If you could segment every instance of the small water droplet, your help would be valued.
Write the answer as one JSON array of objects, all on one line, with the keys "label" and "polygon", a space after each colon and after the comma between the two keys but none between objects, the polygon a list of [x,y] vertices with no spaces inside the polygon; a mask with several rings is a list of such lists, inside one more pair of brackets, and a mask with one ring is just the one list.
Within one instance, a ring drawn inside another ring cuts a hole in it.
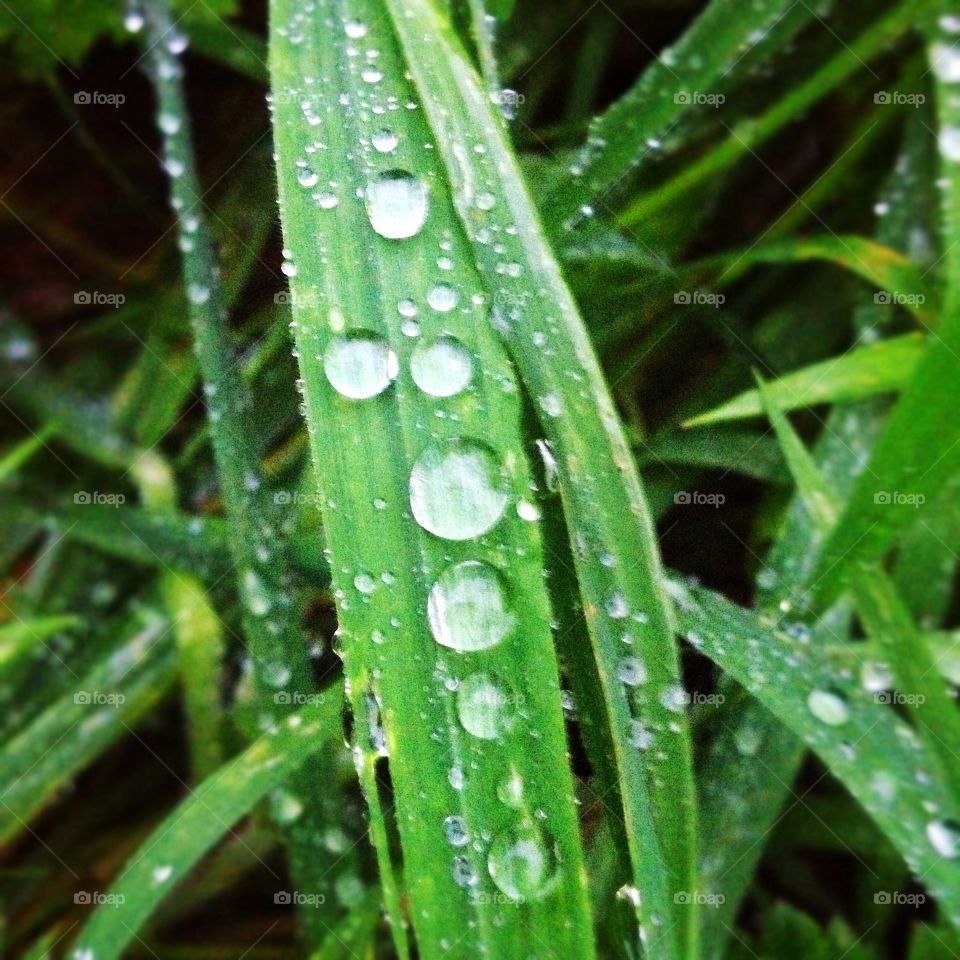
[{"label": "small water droplet", "polygon": [[466,845],[469,841],[469,836],[463,818],[454,814],[445,818],[443,822],[443,828],[446,838],[451,845],[455,847],[461,847]]},{"label": "small water droplet", "polygon": [[358,19],[352,18],[344,21],[344,27],[346,35],[352,39],[360,39],[367,35],[368,29],[367,25]]},{"label": "small water droplet", "polygon": [[444,283],[438,283],[429,292],[427,296],[427,302],[431,308],[439,312],[444,313],[452,311],[457,305],[459,301],[459,295],[455,289],[449,285]]},{"label": "small water droplet", "polygon": [[646,667],[644,663],[639,657],[633,656],[623,658],[618,662],[616,670],[618,679],[623,683],[632,687],[644,684],[647,680],[648,675]]},{"label": "small water droplet", "polygon": [[960,856],[960,825],[952,821],[943,821],[939,820],[930,822],[926,828],[927,837],[935,850],[939,855],[948,859],[953,859]]},{"label": "small water droplet", "polygon": [[431,342],[420,343],[414,350],[410,362],[411,374],[416,385],[427,394],[436,397],[449,397],[460,393],[470,381],[473,371],[473,362],[470,354],[461,342],[452,336],[443,336]]},{"label": "small water droplet", "polygon": [[428,600],[428,619],[434,639],[443,646],[462,652],[468,652],[490,648],[501,642],[516,626],[516,616],[509,608],[499,573],[488,564],[478,561],[466,561],[449,568],[440,576],[431,589]]},{"label": "small water droplet", "polygon": [[460,855],[454,858],[453,863],[453,879],[458,886],[465,887],[471,887],[476,885],[479,881],[479,876],[469,860],[466,856]]},{"label": "small water droplet", "polygon": [[375,132],[371,139],[372,146],[379,152],[384,153],[392,152],[398,144],[399,140],[398,136],[391,130],[384,128]]},{"label": "small water droplet", "polygon": [[303,166],[298,169],[297,174],[298,181],[301,186],[307,188],[311,188],[317,184],[319,180],[318,175],[308,166]]},{"label": "small water droplet", "polygon": [[464,728],[472,735],[485,740],[493,740],[509,731],[513,724],[514,716],[511,708],[513,699],[496,678],[484,673],[469,675],[461,684],[457,693],[456,707],[459,719]]},{"label": "small water droplet", "polygon": [[839,726],[849,721],[849,710],[846,700],[843,695],[835,692],[819,690],[813,690],[807,698],[808,707],[813,715],[822,722],[831,726]]},{"label": "small water droplet", "polygon": [[422,180],[403,170],[389,170],[370,182],[365,192],[366,209],[373,229],[380,235],[388,239],[405,239],[415,236],[424,225],[428,211],[428,191]]},{"label": "small water droplet", "polygon": [[378,395],[393,383],[399,371],[398,358],[382,336],[368,331],[351,331],[350,333],[333,338],[325,351],[323,361],[325,374],[331,384],[341,395],[353,399],[367,399]]}]

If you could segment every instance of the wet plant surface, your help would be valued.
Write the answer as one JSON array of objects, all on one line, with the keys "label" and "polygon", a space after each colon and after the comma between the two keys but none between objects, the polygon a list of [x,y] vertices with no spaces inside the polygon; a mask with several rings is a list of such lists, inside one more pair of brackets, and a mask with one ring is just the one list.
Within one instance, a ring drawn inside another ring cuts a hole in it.
[{"label": "wet plant surface", "polygon": [[960,11],[932,2],[806,4],[780,0],[544,5],[508,0],[273,0],[269,3],[0,4],[9,149],[2,158],[0,364],[3,605],[0,609],[0,830],[5,949],[11,957],[230,957],[734,960],[934,960],[960,950],[960,672],[956,587],[960,518]]}]

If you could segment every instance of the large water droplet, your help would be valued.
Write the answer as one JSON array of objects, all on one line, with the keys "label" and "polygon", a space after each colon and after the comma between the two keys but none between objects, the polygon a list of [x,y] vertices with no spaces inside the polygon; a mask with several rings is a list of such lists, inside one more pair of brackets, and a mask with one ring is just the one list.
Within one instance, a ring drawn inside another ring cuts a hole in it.
[{"label": "large water droplet", "polygon": [[378,234],[388,239],[404,239],[417,235],[426,220],[428,209],[428,198],[427,189],[423,181],[408,172],[400,170],[389,170],[370,182],[365,192],[366,209],[372,226]]},{"label": "large water droplet", "polygon": [[493,740],[507,732],[512,726],[514,718],[512,707],[512,698],[495,678],[487,674],[479,673],[467,677],[461,684],[457,693],[457,712],[461,723],[468,732],[481,739]]},{"label": "large water droplet", "polygon": [[463,390],[470,381],[473,370],[473,363],[470,353],[456,337],[444,336],[428,343],[421,343],[414,349],[410,362],[412,377],[419,388],[429,395],[437,397],[447,397],[455,395]]},{"label": "large water droplet", "polygon": [[399,367],[396,355],[381,335],[366,331],[352,331],[347,334],[335,337],[328,346],[323,358],[324,370],[331,385],[342,395],[352,399],[365,399],[373,397],[384,391],[396,378]]},{"label": "large water droplet", "polygon": [[556,874],[556,862],[553,852],[540,831],[530,824],[498,836],[492,843],[488,858],[488,872],[498,888],[513,901],[520,902],[537,899],[547,893]]},{"label": "large water droplet", "polygon": [[509,496],[502,490],[499,464],[493,452],[478,441],[461,439],[426,448],[412,468],[409,487],[411,509],[416,520],[423,528],[439,537],[457,541],[478,537],[492,528],[503,515]]},{"label": "large water droplet", "polygon": [[388,153],[394,150],[398,144],[398,136],[391,130],[384,128],[374,133],[371,139],[372,146],[379,152],[384,153]]},{"label": "large water droplet", "polygon": [[449,285],[444,283],[440,283],[433,286],[427,295],[427,301],[430,307],[438,312],[444,313],[452,311],[457,305],[459,301],[459,295],[455,289]]},{"label": "large water droplet", "polygon": [[834,692],[819,690],[814,690],[809,695],[807,701],[808,707],[813,715],[822,722],[832,726],[839,726],[849,721],[849,709],[845,698],[840,694]]},{"label": "large water droplet", "polygon": [[[516,625],[516,617],[508,606],[499,574],[493,567],[479,561],[467,561],[448,568],[439,578],[431,589],[428,600],[428,619],[433,636],[439,644],[463,652],[487,649],[502,641]],[[482,727],[478,717],[475,726]]]}]

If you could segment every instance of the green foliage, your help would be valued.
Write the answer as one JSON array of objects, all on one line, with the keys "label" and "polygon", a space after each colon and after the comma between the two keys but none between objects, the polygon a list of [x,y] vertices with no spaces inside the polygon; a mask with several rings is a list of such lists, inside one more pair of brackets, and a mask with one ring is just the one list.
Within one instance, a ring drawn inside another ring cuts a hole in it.
[{"label": "green foliage", "polygon": [[[956,543],[960,533],[960,221],[960,18],[932,0],[841,3],[470,0],[271,0],[268,23],[257,5],[10,0],[0,5],[13,155],[5,162],[9,281],[0,293],[0,579],[0,827],[4,945],[12,957],[499,958],[938,960],[960,950],[960,742]],[[125,92],[117,108],[72,99],[74,89]]]}]

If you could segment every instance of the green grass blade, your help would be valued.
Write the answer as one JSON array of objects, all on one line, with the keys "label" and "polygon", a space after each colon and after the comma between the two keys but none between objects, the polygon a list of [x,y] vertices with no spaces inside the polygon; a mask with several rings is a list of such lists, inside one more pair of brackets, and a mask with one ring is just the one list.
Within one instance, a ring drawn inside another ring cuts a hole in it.
[{"label": "green grass blade", "polygon": [[[927,344],[927,338],[920,334],[908,334],[854,349],[838,357],[793,371],[769,383],[766,388],[773,404],[780,410],[785,412],[819,404],[844,404],[899,390],[910,380]],[[686,421],[685,426],[692,427],[762,416],[764,409],[760,391],[754,389],[745,391],[723,404]]]},{"label": "green grass blade", "polygon": [[[493,321],[505,339],[524,382],[538,406],[542,427],[556,455],[586,615],[601,675],[614,742],[637,886],[644,891],[640,915],[653,955],[681,955],[690,950],[696,927],[695,910],[670,895],[694,889],[695,815],[687,725],[676,704],[681,695],[677,657],[664,598],[656,542],[643,491],[620,424],[577,309],[548,248],[500,118],[493,111],[473,69],[427,0],[405,3],[388,3],[454,189],[454,199],[493,302]],[[639,693],[617,680],[617,666],[625,654],[624,635],[635,641],[632,651],[645,661],[653,696]],[[637,755],[636,723],[654,738],[654,748]],[[652,914],[672,918],[658,927],[649,922]]]},{"label": "green grass blade", "polygon": [[[563,955],[591,957],[594,949],[564,731],[541,548],[521,425],[521,399],[505,350],[483,315],[488,308],[435,153],[422,147],[434,139],[417,105],[389,22],[376,2],[327,2],[307,17],[296,0],[274,0],[271,9],[271,74],[281,208],[304,398],[332,565],[342,650],[353,717],[354,755],[370,808],[384,894],[400,956],[409,955],[405,901],[420,957],[525,957],[547,944]],[[395,809],[387,809],[381,781],[388,775]],[[476,710],[492,700],[493,708],[484,722]],[[351,55],[350,51],[377,50],[376,58]]]},{"label": "green grass blade", "polygon": [[75,960],[117,960],[155,910],[206,852],[243,816],[272,789],[289,780],[306,760],[325,745],[324,733],[335,728],[339,699],[331,696],[288,717],[276,731],[260,738],[201,784],[167,818],[128,863],[108,892],[116,896],[100,906],[77,938],[72,955]]},{"label": "green grass blade", "polygon": [[737,680],[812,749],[887,835],[913,872],[937,898],[951,924],[960,927],[960,876],[956,868],[956,849],[943,844],[945,826],[956,819],[957,800],[944,791],[940,779],[930,775],[938,763],[912,731],[886,704],[882,704],[825,651],[813,649],[775,626],[773,620],[742,609],[716,593],[674,582],[671,588],[677,603],[680,628],[694,645]]}]

